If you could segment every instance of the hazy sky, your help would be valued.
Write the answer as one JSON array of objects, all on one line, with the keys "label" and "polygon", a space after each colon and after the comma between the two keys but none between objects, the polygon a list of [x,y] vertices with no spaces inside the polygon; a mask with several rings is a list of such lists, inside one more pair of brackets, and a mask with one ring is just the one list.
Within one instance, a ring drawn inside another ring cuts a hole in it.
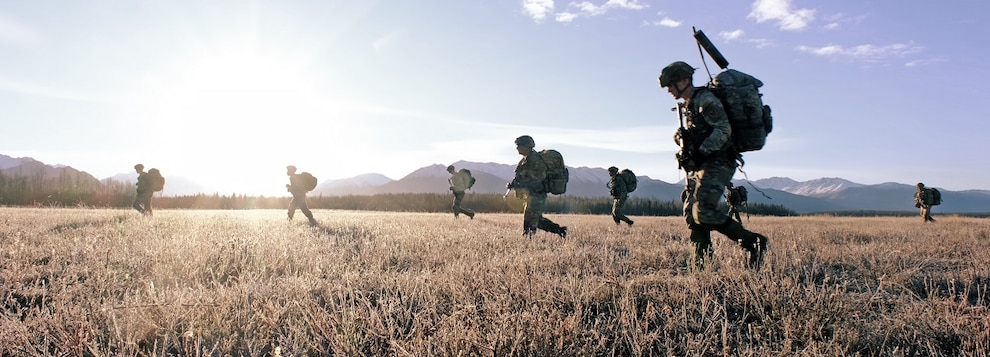
[{"label": "hazy sky", "polygon": [[[0,153],[14,157],[29,156],[49,164],[66,164],[102,178],[129,171],[138,161],[172,175],[186,176],[226,192],[284,194],[284,166],[291,163],[326,180],[376,172],[397,179],[420,167],[462,160],[513,164],[519,160],[512,139],[523,134],[533,135],[538,147],[561,150],[569,166],[622,167],[671,183],[683,178],[674,161],[675,101],[656,83],[661,67],[681,59],[697,67],[696,86],[709,80],[691,34],[692,25],[708,34],[734,67],[764,80],[764,100],[773,107],[775,127],[763,151],[745,154],[749,179],[784,176],[799,180],[838,176],[863,184],[921,182],[946,189],[990,189],[990,161],[983,148],[990,130],[986,36],[990,31],[986,16],[990,3],[980,0],[800,1],[796,0],[712,1],[597,0],[578,2],[534,0],[113,1],[70,1],[48,2],[0,0]],[[705,58],[714,75],[717,65]]]}]

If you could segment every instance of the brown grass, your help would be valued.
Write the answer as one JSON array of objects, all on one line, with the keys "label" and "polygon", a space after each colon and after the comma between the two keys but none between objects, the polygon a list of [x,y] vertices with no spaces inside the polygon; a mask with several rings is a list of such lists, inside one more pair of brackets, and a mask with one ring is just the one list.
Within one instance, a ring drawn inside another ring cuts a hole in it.
[{"label": "brown grass", "polygon": [[525,356],[646,355],[901,355],[986,356],[990,345],[990,220],[941,216],[936,224],[922,224],[920,218],[753,217],[746,225],[771,237],[771,250],[760,273],[743,269],[744,253],[716,232],[715,260],[705,272],[689,267],[692,251],[682,217],[637,217],[634,228],[616,227],[607,216],[550,215],[552,219],[570,227],[566,241],[544,232],[531,240],[521,236],[521,215],[481,215],[472,221],[443,214],[317,211],[320,228],[284,220],[284,211],[159,211],[151,220],[124,210],[0,208],[0,355],[442,355]]}]

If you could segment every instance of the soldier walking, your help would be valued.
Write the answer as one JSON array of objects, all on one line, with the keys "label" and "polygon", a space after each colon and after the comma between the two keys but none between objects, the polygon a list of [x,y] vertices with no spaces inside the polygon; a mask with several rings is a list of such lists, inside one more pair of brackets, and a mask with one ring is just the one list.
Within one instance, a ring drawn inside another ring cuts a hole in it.
[{"label": "soldier walking", "polygon": [[608,169],[610,177],[610,181],[608,185],[609,189],[609,193],[613,200],[611,215],[616,225],[620,225],[623,221],[632,227],[634,221],[625,216],[622,212],[628,198],[629,190],[626,181],[619,176],[619,169],[613,166]]},{"label": "soldier walking", "polygon": [[297,208],[301,211],[308,220],[310,225],[317,225],[317,222],[309,208],[306,201],[306,194],[308,191],[305,184],[302,179],[300,174],[296,174],[297,168],[292,165],[288,165],[286,174],[289,178],[289,184],[286,184],[287,191],[292,195],[292,199],[288,207],[287,217],[290,222],[293,218]]},{"label": "soldier walking", "polygon": [[682,195],[684,214],[691,233],[690,238],[695,245],[695,260],[698,267],[703,267],[705,259],[711,256],[711,231],[718,231],[739,244],[749,254],[748,265],[757,270],[762,263],[768,240],[764,235],[747,230],[739,223],[717,208],[725,188],[731,180],[736,170],[738,154],[732,148],[731,136],[732,130],[728,117],[720,100],[710,91],[693,85],[694,68],[681,60],[664,67],[658,79],[660,87],[666,88],[675,100],[684,100],[678,107],[684,109],[685,124],[675,135],[675,141],[680,145],[680,151],[677,155],[678,164],[686,171],[686,186]]},{"label": "soldier walking", "polygon": [[464,171],[459,172],[455,171],[455,167],[452,165],[447,166],[447,172],[451,174],[451,176],[448,180],[454,199],[451,208],[456,219],[462,213],[473,219],[475,212],[469,209],[463,208],[461,205],[463,199],[470,184],[471,177]]},{"label": "soldier walking", "polygon": [[743,186],[734,187],[732,182],[729,181],[726,192],[725,201],[728,207],[728,214],[738,222],[742,222],[740,214],[741,207],[747,204],[747,192],[745,187]]},{"label": "soldier walking", "polygon": [[931,189],[926,188],[924,184],[919,182],[916,186],[917,189],[914,197],[915,201],[915,207],[921,209],[921,215],[923,218],[923,222],[935,222],[934,218],[930,214],[931,208],[933,204],[933,194]]},{"label": "soldier walking", "polygon": [[137,164],[133,167],[138,175],[136,185],[136,196],[134,201],[132,207],[145,216],[149,216],[153,214],[152,207],[152,197],[154,193],[152,189],[149,175],[144,170],[144,164]]},{"label": "soldier walking", "polygon": [[534,150],[535,142],[533,138],[527,135],[522,135],[515,140],[517,152],[523,157],[517,165],[513,181],[508,184],[507,188],[515,190],[517,197],[522,198],[525,202],[523,229],[523,235],[531,237],[540,229],[556,234],[562,238],[566,238],[567,232],[567,227],[559,225],[543,216],[548,191],[546,186],[547,168],[540,153]]}]

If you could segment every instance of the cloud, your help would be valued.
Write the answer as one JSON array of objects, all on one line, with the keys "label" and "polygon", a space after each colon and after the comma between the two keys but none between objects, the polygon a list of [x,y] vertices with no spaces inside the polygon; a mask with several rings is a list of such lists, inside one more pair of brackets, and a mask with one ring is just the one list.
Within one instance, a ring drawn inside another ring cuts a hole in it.
[{"label": "cloud", "polygon": [[719,33],[719,37],[720,37],[727,42],[737,39],[741,38],[745,33],[742,29],[738,29],[737,30],[730,32],[723,31]]},{"label": "cloud", "polygon": [[796,50],[814,55],[836,59],[843,58],[848,60],[873,63],[882,62],[888,58],[897,57],[901,57],[920,52],[923,47],[910,43],[896,43],[894,44],[880,46],[869,44],[846,47],[839,45],[829,45],[821,47],[798,46]]},{"label": "cloud", "polygon": [[37,32],[30,28],[15,21],[0,15],[0,43],[27,44],[38,43],[41,37]]},{"label": "cloud", "polygon": [[[593,17],[603,15],[614,9],[637,10],[641,10],[650,6],[639,2],[641,0],[607,0],[605,3],[600,5],[589,1],[574,2],[568,3],[567,10],[557,13],[554,17],[555,21],[564,23],[571,22],[581,17]],[[529,16],[538,22],[546,18],[548,14],[553,13],[554,7],[554,0],[523,0],[522,4],[524,12]]]},{"label": "cloud", "polygon": [[793,10],[791,7],[792,0],[756,0],[752,6],[752,10],[747,18],[754,18],[759,23],[770,21],[776,21],[779,29],[787,31],[794,31],[801,30],[807,27],[814,18],[815,9],[801,9]]},{"label": "cloud", "polygon": [[561,12],[563,13],[558,13],[554,19],[558,22],[565,22],[563,23],[571,22],[578,17],[578,14],[571,13],[567,12]]},{"label": "cloud", "polygon": [[867,17],[866,15],[856,16],[849,16],[843,13],[836,13],[836,14],[825,16],[824,20],[828,23],[821,27],[827,31],[835,30],[840,28],[847,24],[854,24],[863,22]]},{"label": "cloud", "polygon": [[770,40],[765,38],[757,38],[755,39],[747,39],[747,42],[754,44],[757,48],[764,48],[768,47],[773,46],[774,43]]},{"label": "cloud", "polygon": [[948,60],[944,58],[932,58],[930,59],[924,59],[911,61],[905,64],[905,67],[918,67],[930,65],[934,64],[947,62]]},{"label": "cloud", "polygon": [[664,18],[658,21],[652,21],[654,22],[646,21],[643,22],[643,26],[659,26],[664,27],[675,28],[681,26],[682,22],[674,20],[668,17],[664,17]]},{"label": "cloud", "polygon": [[547,14],[552,12],[554,8],[554,0],[523,0],[522,3],[524,13],[539,22],[546,18]]}]

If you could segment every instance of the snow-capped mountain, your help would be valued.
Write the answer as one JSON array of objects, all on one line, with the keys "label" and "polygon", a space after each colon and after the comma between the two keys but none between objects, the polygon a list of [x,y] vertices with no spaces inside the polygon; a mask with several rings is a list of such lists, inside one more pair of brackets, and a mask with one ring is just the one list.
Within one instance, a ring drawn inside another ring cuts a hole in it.
[{"label": "snow-capped mountain", "polygon": [[[873,185],[865,185],[835,177],[821,178],[802,182],[783,177],[773,177],[753,181],[735,180],[735,184],[750,187],[749,202],[781,205],[802,213],[857,210],[902,211],[914,210],[913,203],[914,185],[890,182]],[[375,172],[349,178],[322,182],[313,193],[327,195],[368,195],[386,193],[448,193],[449,188],[446,164],[432,164],[416,170],[397,181]],[[0,177],[22,177],[35,178],[77,187],[97,187],[101,182],[86,173],[64,165],[47,165],[31,158],[14,158],[0,154]],[[458,169],[470,169],[477,181],[470,193],[505,193],[506,185],[514,175],[515,164],[485,163],[458,161],[452,164]],[[569,167],[570,179],[566,196],[579,197],[606,197],[609,178],[606,168]],[[953,191],[942,189],[943,204],[936,207],[936,212],[990,212],[990,190],[973,190]],[[630,197],[666,200],[678,200],[684,183],[669,183],[639,175],[639,187]],[[188,178],[167,175],[165,195],[191,195],[203,192],[203,186]],[[131,172],[116,175],[106,180],[134,183],[137,174]]]},{"label": "snow-capped mountain", "polygon": [[839,178],[822,178],[801,182],[789,178],[775,177],[753,181],[757,186],[767,188],[788,192],[794,194],[811,197],[827,197],[852,187],[862,187],[863,185]]}]

